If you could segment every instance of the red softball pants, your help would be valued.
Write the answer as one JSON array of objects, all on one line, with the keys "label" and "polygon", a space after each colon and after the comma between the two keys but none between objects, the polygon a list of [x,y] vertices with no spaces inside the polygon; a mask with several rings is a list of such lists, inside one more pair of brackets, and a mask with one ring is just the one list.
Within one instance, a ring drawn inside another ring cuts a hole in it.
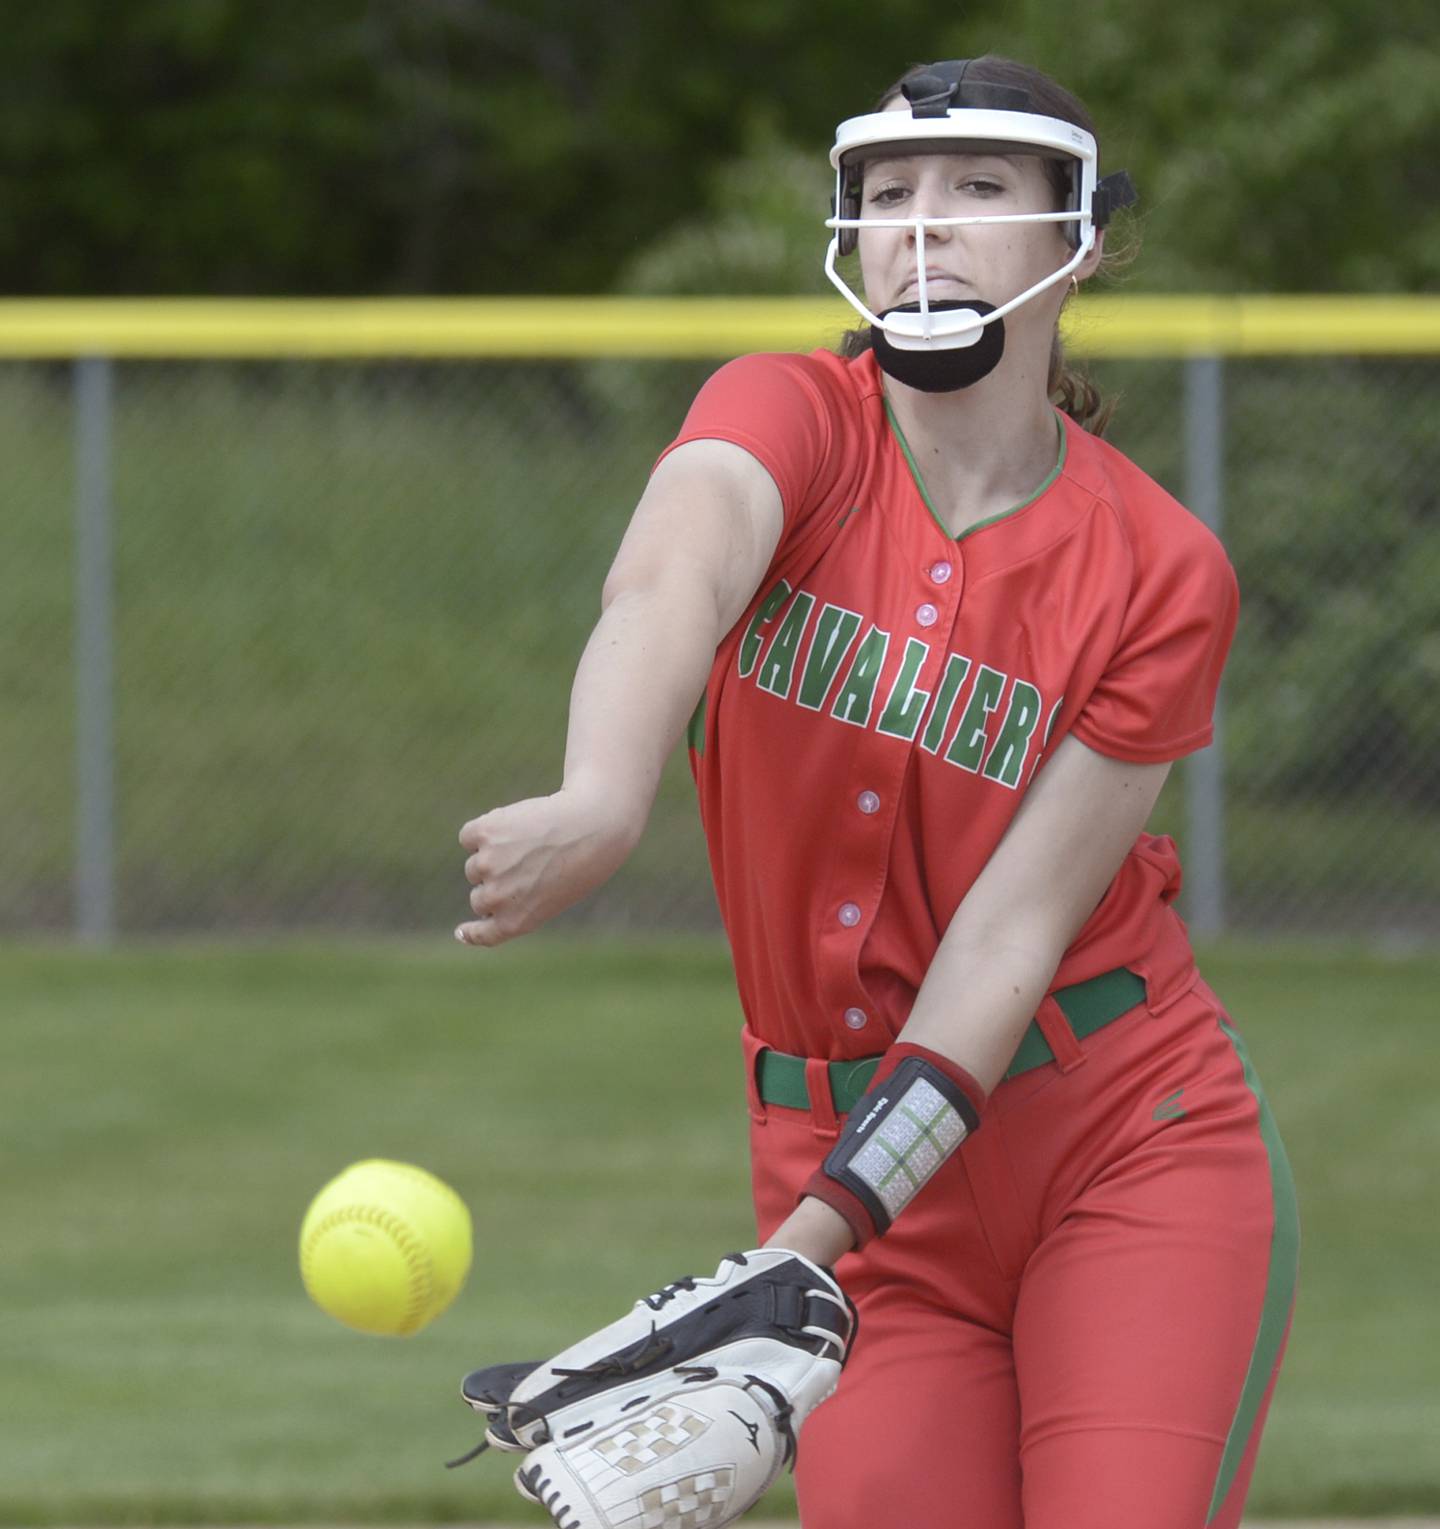
[{"label": "red softball pants", "polygon": [[[1293,1313],[1300,1236],[1286,1154],[1241,1039],[1208,986],[1200,982],[1156,1015],[1142,1005],[994,1090],[983,1124],[879,1240],[840,1261],[836,1274],[859,1308],[859,1334],[837,1391],[804,1425],[796,1477],[802,1521],[810,1529],[1236,1529]],[[757,1042],[746,1032],[753,1180],[761,1239],[772,1233],[835,1138],[838,1123],[826,1100],[806,1111],[761,1104],[754,1083]]]}]

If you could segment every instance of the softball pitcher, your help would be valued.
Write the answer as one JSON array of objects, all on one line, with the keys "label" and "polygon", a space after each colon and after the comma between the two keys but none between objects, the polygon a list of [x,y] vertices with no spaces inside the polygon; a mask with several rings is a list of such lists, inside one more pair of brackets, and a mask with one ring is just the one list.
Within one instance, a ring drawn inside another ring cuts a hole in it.
[{"label": "softball pitcher", "polygon": [[[1299,1231],[1286,1155],[1238,1031],[1201,977],[1173,903],[1182,879],[1174,842],[1143,831],[1172,762],[1204,746],[1238,607],[1233,570],[1210,531],[1099,435],[1106,412],[1093,389],[1064,370],[1056,333],[1063,302],[1101,266],[1106,224],[1135,197],[1125,174],[1100,177],[1093,124],[1080,101],[1034,69],[990,57],[914,68],[869,112],[839,125],[827,273],[866,323],[838,354],[744,356],[713,375],[656,468],[617,555],[574,687],[562,789],[484,814],[462,829],[473,915],[456,936],[486,947],[528,931],[611,875],[641,834],[665,758],[690,716],[691,763],[741,1000],[755,1203],[763,1248],[655,1293],[618,1323],[547,1364],[481,1372],[465,1388],[500,1446],[527,1451],[519,1485],[564,1525],[722,1525],[744,1510],[795,1449],[802,1521],[818,1529],[1235,1529],[1293,1311]],[[856,291],[838,263],[857,254]]]}]

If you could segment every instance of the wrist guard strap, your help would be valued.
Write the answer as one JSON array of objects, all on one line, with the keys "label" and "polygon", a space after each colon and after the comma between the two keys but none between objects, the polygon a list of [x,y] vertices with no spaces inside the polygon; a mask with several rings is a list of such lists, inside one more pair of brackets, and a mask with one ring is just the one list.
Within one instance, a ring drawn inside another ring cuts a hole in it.
[{"label": "wrist guard strap", "polygon": [[845,1217],[855,1235],[857,1249],[888,1230],[893,1221],[979,1123],[987,1097],[974,1078],[962,1068],[929,1049],[901,1041],[886,1054],[867,1093],[856,1104],[837,1143],[801,1192],[824,1200]]}]

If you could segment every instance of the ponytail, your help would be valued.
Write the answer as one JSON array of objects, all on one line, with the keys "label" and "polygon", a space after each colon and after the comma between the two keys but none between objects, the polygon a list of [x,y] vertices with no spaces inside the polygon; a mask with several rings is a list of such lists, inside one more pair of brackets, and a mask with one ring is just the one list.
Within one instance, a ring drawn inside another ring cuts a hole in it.
[{"label": "ponytail", "polygon": [[1058,329],[1052,341],[1047,386],[1049,399],[1064,413],[1088,432],[1098,437],[1102,437],[1112,420],[1117,401],[1113,398],[1105,399],[1088,375],[1072,368],[1067,364]]}]

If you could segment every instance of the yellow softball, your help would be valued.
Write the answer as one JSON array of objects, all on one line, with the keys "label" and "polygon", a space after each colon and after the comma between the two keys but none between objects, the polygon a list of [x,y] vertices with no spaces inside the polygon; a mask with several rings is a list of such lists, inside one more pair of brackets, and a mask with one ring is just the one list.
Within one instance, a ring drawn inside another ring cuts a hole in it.
[{"label": "yellow softball", "polygon": [[322,1310],[351,1327],[370,1334],[411,1335],[448,1309],[464,1284],[473,1254],[470,1212],[458,1194],[438,1177],[412,1164],[373,1158],[352,1164],[322,1188],[307,1209],[301,1228],[299,1250],[302,1279],[309,1295]]}]

